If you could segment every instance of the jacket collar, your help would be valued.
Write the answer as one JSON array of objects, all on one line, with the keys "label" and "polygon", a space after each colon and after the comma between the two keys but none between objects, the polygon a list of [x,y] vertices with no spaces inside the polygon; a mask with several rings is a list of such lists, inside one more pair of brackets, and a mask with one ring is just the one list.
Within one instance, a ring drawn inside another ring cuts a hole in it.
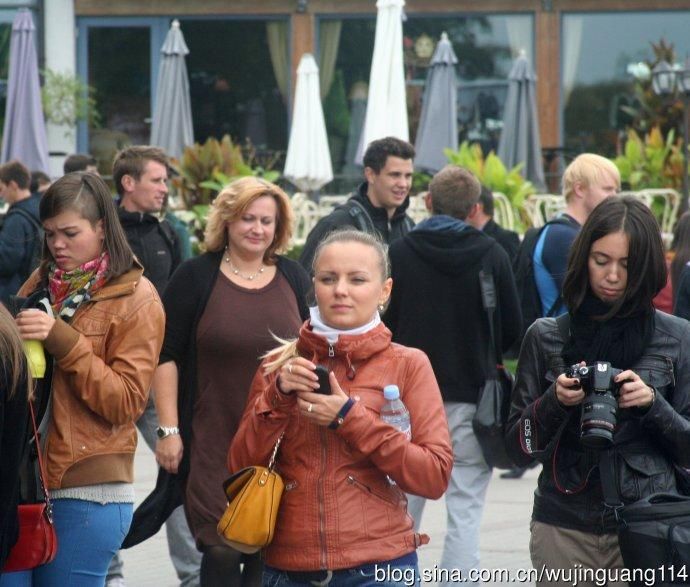
[{"label": "jacket collar", "polygon": [[134,291],[142,276],[144,271],[143,267],[135,257],[132,268],[123,274],[110,280],[97,292],[92,296],[91,301],[100,301],[114,298],[126,295],[131,295]]},{"label": "jacket collar", "polygon": [[390,346],[392,335],[390,330],[382,323],[366,333],[359,335],[340,335],[337,342],[331,346],[326,339],[312,331],[309,319],[301,326],[297,347],[300,354],[317,359],[324,359],[329,357],[329,350],[332,349],[336,357],[343,356],[351,360],[360,360],[368,358]]},{"label": "jacket collar", "polygon": [[[375,207],[371,202],[368,196],[368,182],[362,182],[354,193],[352,197],[356,199],[362,204],[373,219],[380,219],[388,223],[388,214],[384,208]],[[395,211],[393,215],[390,219],[391,223],[398,221],[404,217],[410,204],[410,196],[408,195],[403,202]]]}]

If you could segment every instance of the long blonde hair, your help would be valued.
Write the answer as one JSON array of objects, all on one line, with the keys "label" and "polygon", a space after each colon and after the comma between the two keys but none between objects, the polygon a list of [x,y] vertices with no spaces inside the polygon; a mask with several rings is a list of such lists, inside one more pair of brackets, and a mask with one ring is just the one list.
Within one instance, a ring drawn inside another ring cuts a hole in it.
[{"label": "long blonde hair", "polygon": [[14,320],[5,307],[0,304],[0,357],[2,361],[5,378],[8,384],[7,399],[11,398],[26,384],[24,389],[27,400],[31,398],[32,390],[32,383],[27,366],[27,362],[18,328]]},{"label": "long blonde hair", "polygon": [[[387,246],[377,237],[368,233],[352,229],[331,231],[317,246],[312,263],[312,273],[315,274],[316,267],[320,256],[326,247],[335,243],[347,243],[356,242],[370,247],[376,252],[382,281],[386,280],[390,274],[390,266],[387,253]],[[264,373],[268,374],[277,370],[284,364],[298,355],[297,346],[297,339],[287,340],[274,336],[279,346],[267,352],[262,358],[272,358],[264,364]]]}]

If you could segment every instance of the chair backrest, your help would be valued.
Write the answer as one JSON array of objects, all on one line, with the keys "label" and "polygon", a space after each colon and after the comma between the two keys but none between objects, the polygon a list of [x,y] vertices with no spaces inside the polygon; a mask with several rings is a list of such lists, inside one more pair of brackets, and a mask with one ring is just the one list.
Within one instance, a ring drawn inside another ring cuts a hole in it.
[{"label": "chair backrest", "polygon": [[426,207],[424,199],[426,192],[423,192],[410,197],[410,202],[407,213],[416,224],[429,217],[429,212]]},{"label": "chair backrest", "polygon": [[324,217],[329,214],[338,206],[345,203],[350,196],[350,194],[343,195],[325,195],[320,197],[318,203],[318,208],[320,217]]},{"label": "chair backrest", "polygon": [[515,215],[513,207],[509,199],[502,192],[493,192],[494,208],[494,219],[496,223],[509,230],[514,231],[515,227]]},{"label": "chair backrest", "polygon": [[564,211],[566,206],[564,197],[562,195],[548,194],[534,194],[525,199],[524,203],[524,207],[532,223],[532,226],[538,228]]},{"label": "chair backrest", "polygon": [[664,188],[662,189],[645,189],[636,193],[637,197],[647,200],[651,199],[651,203],[647,204],[651,207],[654,202],[659,202],[663,205],[660,225],[663,241],[669,247],[673,238],[673,232],[678,216],[681,198],[679,192],[671,188]]},{"label": "chair backrest", "polygon": [[320,218],[319,213],[319,209],[316,203],[312,201],[303,193],[295,193],[291,199],[291,204],[294,216],[294,220],[293,233],[290,246],[300,245],[304,245],[308,235]]}]

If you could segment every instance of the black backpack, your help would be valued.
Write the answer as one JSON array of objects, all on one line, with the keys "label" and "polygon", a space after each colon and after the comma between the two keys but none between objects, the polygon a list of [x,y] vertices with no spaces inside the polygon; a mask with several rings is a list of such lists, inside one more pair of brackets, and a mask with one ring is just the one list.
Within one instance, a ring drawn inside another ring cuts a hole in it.
[{"label": "black backpack", "polygon": [[29,222],[33,230],[33,235],[31,253],[26,259],[21,269],[20,274],[22,284],[40,264],[42,256],[44,239],[44,230],[37,218],[27,211],[21,208],[14,206],[8,211],[7,216],[14,214],[19,214]]},{"label": "black backpack", "polygon": [[[525,234],[513,264],[514,275],[523,318],[521,333],[517,344],[520,344],[526,331],[535,320],[543,316],[541,299],[536,285],[533,258],[535,249],[544,229],[548,226],[555,224],[573,225],[567,218],[559,217],[548,222],[540,228],[529,228]],[[560,307],[563,298],[559,295],[547,313],[549,317]]]}]

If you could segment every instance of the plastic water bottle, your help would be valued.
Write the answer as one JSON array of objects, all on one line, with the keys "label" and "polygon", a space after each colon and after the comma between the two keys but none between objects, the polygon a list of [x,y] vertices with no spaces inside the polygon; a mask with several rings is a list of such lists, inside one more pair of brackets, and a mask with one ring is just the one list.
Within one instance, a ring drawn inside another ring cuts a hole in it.
[{"label": "plastic water bottle", "polygon": [[386,401],[380,410],[381,419],[401,431],[407,436],[408,440],[411,440],[411,425],[409,412],[400,398],[400,392],[397,385],[388,385],[384,387],[384,397]]},{"label": "plastic water bottle", "polygon": [[[384,394],[385,402],[381,409],[380,413],[381,419],[404,433],[409,441],[412,438],[411,425],[409,412],[400,398],[400,392],[397,385],[388,385],[384,387]],[[395,481],[388,476],[388,480],[391,485],[396,485]]]}]

